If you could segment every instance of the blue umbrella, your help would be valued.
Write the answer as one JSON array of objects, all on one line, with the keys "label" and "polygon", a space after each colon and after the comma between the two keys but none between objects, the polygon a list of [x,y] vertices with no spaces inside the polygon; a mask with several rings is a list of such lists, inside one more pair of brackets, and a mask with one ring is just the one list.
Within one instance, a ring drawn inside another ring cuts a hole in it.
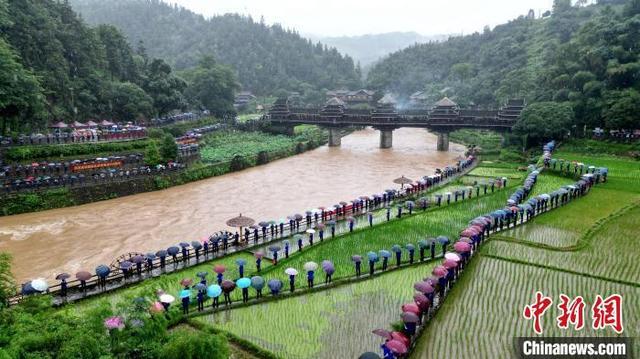
[{"label": "blue umbrella", "polygon": [[202,247],[202,243],[198,241],[192,241],[192,243],[191,244],[194,249],[201,249]]},{"label": "blue umbrella", "polygon": [[448,244],[450,242],[448,238],[449,237],[443,236],[438,236],[437,239],[438,242],[443,245]]},{"label": "blue umbrella", "polygon": [[276,292],[281,290],[283,285],[282,281],[281,281],[277,279],[270,279],[267,284],[270,289],[272,292]]},{"label": "blue umbrella", "polygon": [[98,276],[103,278],[108,276],[110,272],[111,271],[109,267],[105,265],[100,265],[96,267],[95,271]]},{"label": "blue umbrella", "polygon": [[180,248],[176,247],[177,246],[172,246],[167,249],[167,253],[173,256],[178,254],[179,252],[180,254]]},{"label": "blue umbrella", "polygon": [[277,245],[272,245],[267,248],[272,252],[277,252],[281,250],[281,247]]},{"label": "blue umbrella", "polygon": [[238,259],[235,261],[238,266],[243,266],[247,264],[245,263],[247,263],[245,259]]},{"label": "blue umbrella", "polygon": [[194,288],[199,291],[203,291],[207,289],[207,286],[206,285],[202,283],[199,283],[195,285]]},{"label": "blue umbrella", "polygon": [[402,251],[402,249],[399,244],[398,246],[397,244],[395,245],[393,245],[391,249],[393,253],[394,252],[397,253]]},{"label": "blue umbrella", "polygon": [[196,276],[202,279],[204,279],[208,274],[208,272],[203,271],[196,273]]},{"label": "blue umbrella", "polygon": [[187,298],[191,296],[191,290],[187,289],[184,289],[180,291],[179,297],[182,298]]},{"label": "blue umbrella", "polygon": [[386,250],[380,250],[379,253],[380,257],[385,258],[390,258],[392,256],[391,252],[390,252]]},{"label": "blue umbrella", "polygon": [[148,253],[145,255],[145,259],[150,260],[154,260],[156,257],[157,256],[153,253]]},{"label": "blue umbrella", "polygon": [[418,241],[418,246],[421,248],[428,248],[429,246],[429,244],[427,240],[423,239]]},{"label": "blue umbrella", "polygon": [[351,258],[353,262],[358,263],[360,263],[362,260],[362,256],[358,255],[353,255]]},{"label": "blue umbrella", "polygon": [[236,281],[236,285],[240,288],[243,289],[247,288],[251,286],[251,279],[247,278],[241,278]]},{"label": "blue umbrella", "polygon": [[207,296],[209,296],[211,298],[215,298],[220,296],[222,292],[222,288],[219,285],[215,284],[214,285],[210,285],[207,289]]},{"label": "blue umbrella", "polygon": [[378,254],[372,251],[371,251],[367,253],[367,258],[368,256],[369,261],[373,262],[377,262],[379,259]]},{"label": "blue umbrella", "polygon": [[415,250],[415,246],[412,244],[406,244],[405,248],[409,251]]},{"label": "blue umbrella", "polygon": [[251,285],[254,289],[258,290],[262,290],[263,289],[265,285],[265,279],[259,276],[255,276],[251,278]]},{"label": "blue umbrella", "polygon": [[185,242],[181,242],[180,244],[179,242],[179,246],[183,248],[187,248],[190,247],[190,244]]},{"label": "blue umbrella", "polygon": [[166,257],[168,253],[166,250],[160,250],[156,252],[156,256],[161,257]]}]

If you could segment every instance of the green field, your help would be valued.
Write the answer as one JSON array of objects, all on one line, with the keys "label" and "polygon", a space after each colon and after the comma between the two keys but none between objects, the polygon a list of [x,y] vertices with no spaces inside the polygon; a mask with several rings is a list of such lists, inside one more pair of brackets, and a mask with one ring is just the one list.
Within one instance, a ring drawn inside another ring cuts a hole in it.
[{"label": "green field", "polygon": [[374,279],[355,284],[342,286],[338,288],[270,303],[202,316],[196,320],[226,331],[250,341],[285,358],[355,358],[365,350],[376,350],[381,343],[380,338],[370,333],[374,328],[387,328],[391,322],[397,321],[401,312],[400,307],[410,299],[413,292],[413,283],[431,274],[432,265],[427,264],[380,276]]},{"label": "green field", "polygon": [[[523,226],[497,234],[482,248],[479,258],[475,260],[468,274],[458,283],[441,310],[422,336],[413,358],[438,357],[474,358],[483,357],[513,357],[513,337],[534,335],[531,323],[522,318],[522,310],[531,300],[536,289],[556,298],[561,293],[574,297],[581,294],[590,306],[595,295],[622,294],[624,299],[623,320],[625,324],[625,336],[636,337],[640,334],[639,324],[640,268],[637,264],[637,255],[640,251],[640,244],[637,240],[637,229],[640,224],[640,167],[637,161],[621,158],[591,156],[560,151],[554,156],[609,168],[609,181],[592,189],[590,194],[554,211],[541,215]],[[589,326],[578,333],[561,331],[555,326],[554,315],[548,315],[544,325],[545,335],[593,336],[612,335],[612,330],[595,332]],[[540,193],[556,188],[566,180],[553,175],[543,175],[533,192]],[[442,331],[449,334],[445,337],[441,336]],[[640,346],[635,342],[636,353]]]}]

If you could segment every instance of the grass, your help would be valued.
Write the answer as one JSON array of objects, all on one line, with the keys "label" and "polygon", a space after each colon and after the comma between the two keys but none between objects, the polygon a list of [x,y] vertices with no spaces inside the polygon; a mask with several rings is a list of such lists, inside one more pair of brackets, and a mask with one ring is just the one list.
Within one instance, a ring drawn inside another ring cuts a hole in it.
[{"label": "grass", "polygon": [[254,155],[261,151],[272,152],[288,151],[297,144],[293,138],[282,135],[274,135],[258,132],[221,131],[206,136],[201,146],[201,156],[204,162],[222,162],[231,160],[234,156],[247,156]]},{"label": "grass", "polygon": [[[539,290],[554,299],[554,307],[547,312],[543,319],[544,336],[611,336],[613,332],[609,329],[601,331],[591,330],[589,309],[597,293],[606,296],[617,293],[623,295],[623,318],[625,325],[625,336],[631,337],[640,335],[640,288],[627,286],[619,284],[546,269],[483,257],[479,257],[471,265],[468,271],[450,294],[438,313],[421,337],[412,358],[500,358],[515,357],[512,338],[520,336],[535,336],[531,322],[525,320],[522,315],[524,307],[532,302],[535,291]],[[555,317],[558,313],[556,307],[561,293],[573,298],[581,294],[587,303],[585,314],[586,327],[578,333],[572,330],[562,331],[555,326]],[[636,353],[639,346],[636,341]]]},{"label": "grass", "polygon": [[413,283],[430,275],[432,266],[428,264],[391,273],[360,283],[342,286],[336,289],[268,303],[264,305],[249,307],[209,315],[193,319],[244,338],[285,358],[354,358],[362,354],[364,348],[375,351],[382,341],[371,333],[371,329],[387,327],[389,323],[398,319],[400,308],[413,293]]}]

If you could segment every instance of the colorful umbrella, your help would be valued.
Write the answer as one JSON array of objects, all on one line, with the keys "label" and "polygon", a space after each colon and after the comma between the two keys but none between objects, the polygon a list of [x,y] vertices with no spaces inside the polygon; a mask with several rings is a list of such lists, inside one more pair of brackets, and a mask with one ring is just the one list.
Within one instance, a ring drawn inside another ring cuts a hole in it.
[{"label": "colorful umbrella", "polygon": [[192,285],[193,281],[194,280],[187,278],[185,278],[180,281],[180,284],[185,287],[190,286]]},{"label": "colorful umbrella", "polygon": [[405,312],[401,314],[401,319],[402,317],[403,322],[408,323],[416,323],[420,321],[418,314],[417,314],[410,312]]},{"label": "colorful umbrella", "polygon": [[420,315],[421,312],[419,307],[414,303],[408,303],[403,305],[402,304],[401,310],[404,312],[408,312]]},{"label": "colorful umbrella", "polygon": [[457,253],[465,253],[470,252],[472,248],[470,244],[465,242],[456,242],[453,246]]},{"label": "colorful umbrella", "polygon": [[435,267],[432,272],[433,275],[439,278],[445,277],[446,276],[448,272],[446,268],[444,266],[440,265],[440,266]]},{"label": "colorful umbrella", "polygon": [[386,345],[389,349],[395,353],[399,354],[403,354],[407,353],[407,347],[403,342],[396,340],[391,340],[386,343]]},{"label": "colorful umbrella", "polygon": [[215,284],[214,285],[210,285],[207,289],[207,296],[211,298],[215,298],[220,296],[222,292],[222,289],[219,285]]},{"label": "colorful umbrella", "polygon": [[179,297],[182,298],[189,298],[191,295],[191,290],[187,289],[184,289],[180,291]]},{"label": "colorful umbrella", "polygon": [[359,255],[353,255],[351,258],[353,262],[358,263],[360,263],[362,261],[362,257]]},{"label": "colorful umbrella", "polygon": [[251,279],[247,278],[241,278],[236,281],[237,288],[238,287],[242,289],[243,289],[247,288],[251,286]]},{"label": "colorful umbrella", "polygon": [[384,329],[376,329],[371,332],[383,338],[390,340],[392,339],[391,332],[388,331]]},{"label": "colorful umbrella", "polygon": [[259,290],[263,289],[265,285],[265,279],[259,276],[255,276],[251,278],[251,285],[254,289]]},{"label": "colorful umbrella", "polygon": [[459,262],[461,259],[459,255],[455,253],[451,252],[447,252],[444,257],[447,260],[456,261],[454,262]]},{"label": "colorful umbrella", "polygon": [[[81,271],[76,273],[76,279],[83,281],[85,281],[89,280],[92,276],[92,274],[86,271]],[[96,272],[99,276],[103,271],[100,271],[100,273],[98,273],[99,271],[97,270],[101,268],[99,266],[97,269],[96,267]]]},{"label": "colorful umbrella", "polygon": [[222,289],[225,293],[229,293],[233,291],[235,289],[236,285],[233,281],[225,280],[224,280],[221,285]]},{"label": "colorful umbrella", "polygon": [[270,279],[267,284],[270,289],[270,290],[275,292],[280,291],[283,285],[282,281],[281,281],[277,279]]},{"label": "colorful umbrella", "polygon": [[225,272],[226,268],[224,266],[220,264],[216,264],[214,267],[214,272],[218,273],[216,274],[221,274]]}]

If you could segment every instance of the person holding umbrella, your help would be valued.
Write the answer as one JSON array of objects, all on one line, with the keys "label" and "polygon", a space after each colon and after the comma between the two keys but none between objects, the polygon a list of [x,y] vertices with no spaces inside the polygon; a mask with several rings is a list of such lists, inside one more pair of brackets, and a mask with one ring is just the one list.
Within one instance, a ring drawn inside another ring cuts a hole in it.
[{"label": "person holding umbrella", "polygon": [[396,261],[396,265],[398,268],[401,264],[401,261],[402,249],[400,246],[401,245],[394,244],[391,249],[395,254]]},{"label": "person holding umbrella", "polygon": [[389,221],[390,221],[391,209],[391,207],[387,205],[386,208],[386,220]]},{"label": "person holding umbrella", "polygon": [[251,285],[251,279],[247,278],[239,278],[236,283],[237,287],[241,288],[242,292],[243,303],[247,303],[249,299],[249,293],[248,289]]},{"label": "person holding umbrella", "polygon": [[233,281],[225,280],[224,280],[221,285],[224,294],[224,298],[225,306],[229,306],[232,302],[230,297],[230,293],[235,289],[236,285]]},{"label": "person holding umbrella", "polygon": [[226,268],[222,265],[219,264],[214,266],[214,272],[218,273],[217,274],[217,281],[218,285],[221,285],[223,281],[223,274],[226,270]]},{"label": "person holding umbrella", "polygon": [[306,232],[309,236],[309,242],[310,246],[313,246],[313,242],[315,230],[311,229],[307,229]]},{"label": "person holding umbrella", "polygon": [[295,277],[298,273],[298,271],[293,268],[288,268],[285,270],[285,274],[289,275],[290,288],[290,292],[293,293],[295,289]]},{"label": "person holding umbrella", "polygon": [[325,225],[322,223],[318,223],[316,227],[317,228],[319,237],[321,242],[323,242],[324,236],[324,231]]},{"label": "person holding umbrella", "polygon": [[376,252],[370,251],[367,255],[369,262],[369,272],[370,276],[373,276],[374,275],[375,267],[375,263],[380,260]]},{"label": "person holding umbrella", "polygon": [[277,279],[271,279],[267,284],[273,296],[277,296],[279,293],[283,285],[282,281],[281,281]]},{"label": "person holding umbrella", "polygon": [[68,285],[66,281],[70,276],[68,273],[61,273],[56,276],[56,279],[61,281],[60,286],[60,296],[65,297],[67,296]]},{"label": "person holding umbrella", "polygon": [[238,259],[237,258],[236,263],[238,266],[239,275],[240,277],[244,277],[244,265],[246,264],[246,260],[242,259]]},{"label": "person holding umbrella", "polygon": [[262,258],[264,255],[261,251],[257,252],[253,255],[256,257],[256,264],[257,272],[260,272],[261,270],[261,264]]},{"label": "person holding umbrella", "polygon": [[369,212],[367,213],[368,219],[368,221],[371,228],[373,225],[373,213]]},{"label": "person holding umbrella", "polygon": [[413,265],[414,259],[415,246],[412,244],[407,244],[406,247],[409,253],[409,263]]},{"label": "person holding umbrella", "polygon": [[262,297],[262,291],[265,285],[265,281],[262,277],[258,276],[255,276],[251,278],[251,285],[256,291],[256,298],[258,298],[258,299]]},{"label": "person holding umbrella", "polygon": [[308,288],[313,288],[314,284],[314,274],[318,267],[318,264],[314,262],[306,262],[303,267],[307,272],[307,276]]},{"label": "person holding umbrella", "polygon": [[212,284],[214,285],[210,285],[207,289],[207,296],[213,299],[212,306],[214,309],[219,307],[219,303],[218,299],[221,293],[222,293],[222,289],[220,285]]},{"label": "person holding umbrella", "polygon": [[332,275],[335,271],[335,268],[332,262],[328,260],[324,260],[322,263],[322,268],[325,273],[325,284],[326,284],[330,283],[332,279]]},{"label": "person holding umbrella", "polygon": [[197,303],[198,311],[200,311],[204,310],[204,298],[207,288],[206,284],[201,283],[199,283],[195,285],[195,289],[197,290]]},{"label": "person holding umbrella", "polygon": [[425,251],[427,247],[429,247],[428,241],[424,239],[423,239],[418,242],[420,258],[421,263],[422,262],[425,260]]},{"label": "person holding umbrella", "polygon": [[358,276],[358,278],[361,274],[361,265],[362,257],[359,255],[354,255],[350,258],[352,258],[352,260],[355,264],[356,276]]},{"label": "person holding umbrella", "polygon": [[180,296],[182,303],[183,314],[188,316],[189,312],[189,308],[190,302],[191,290],[186,285],[185,288],[180,292]]},{"label": "person holding umbrella", "polygon": [[167,294],[162,291],[159,291],[159,300],[163,307],[166,313],[167,312],[169,311],[170,304],[175,301],[175,297],[171,295]]},{"label": "person holding umbrella", "polygon": [[332,238],[335,237],[336,226],[336,222],[334,220],[330,220],[332,221],[329,221],[329,223],[331,227],[331,234]]},{"label": "person holding umbrella", "polygon": [[391,254],[389,251],[385,250],[381,250],[379,253],[381,258],[383,258],[382,269],[384,271],[386,271],[388,266],[388,260],[391,256]]},{"label": "person holding umbrella", "polygon": [[[110,273],[111,269],[105,265],[100,265],[96,267],[95,272],[98,277],[100,286],[104,291],[106,288],[106,279]],[[81,281],[81,286],[85,291],[86,285],[86,280],[92,276],[87,272],[78,272],[75,277]],[[82,277],[86,278],[84,281]]]},{"label": "person holding umbrella", "polygon": [[439,236],[438,235],[437,240],[442,246],[442,250],[443,256],[445,252],[446,254],[446,250],[447,246],[450,242],[448,237],[444,236]]},{"label": "person holding umbrella", "polygon": [[[273,261],[274,265],[277,265],[278,261],[278,253],[281,248],[277,245],[272,245],[268,248],[272,253],[273,257]],[[285,254],[288,259],[288,243],[286,240],[285,247]]]},{"label": "person holding umbrella", "polygon": [[303,239],[302,235],[298,234],[297,233],[294,237],[296,240],[297,238],[298,250],[300,252],[301,252],[303,247]]},{"label": "person holding umbrella", "polygon": [[[290,242],[288,240],[284,240],[286,241],[283,241],[285,252],[285,258],[287,259],[289,258],[289,254]],[[277,264],[277,261],[276,262]]]},{"label": "person holding umbrella", "polygon": [[352,232],[353,232],[354,228],[354,224],[355,220],[351,215],[349,218],[348,216],[349,227],[349,231]]}]

